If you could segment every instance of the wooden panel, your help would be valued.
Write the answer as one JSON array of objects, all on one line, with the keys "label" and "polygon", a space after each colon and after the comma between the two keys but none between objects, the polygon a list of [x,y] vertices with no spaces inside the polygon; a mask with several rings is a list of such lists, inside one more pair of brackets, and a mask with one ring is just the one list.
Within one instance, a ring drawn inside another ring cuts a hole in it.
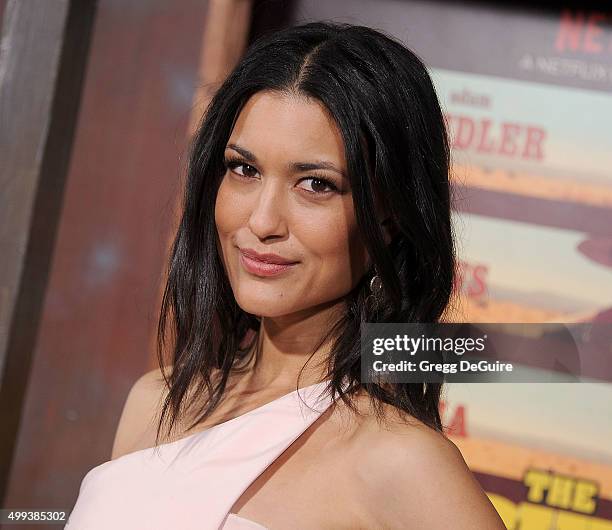
[{"label": "wooden panel", "polygon": [[59,0],[51,3],[46,0],[12,1],[2,6],[2,48],[0,64],[0,174],[0,297],[0,403],[2,422],[2,435],[0,439],[0,496],[4,495],[23,403],[36,341],[61,206],[78,107],[94,12],[94,1]]},{"label": "wooden panel", "polygon": [[[75,141],[67,177],[63,206],[37,341],[32,352],[33,360],[19,435],[4,506],[16,508],[49,507],[72,509],[81,479],[91,467],[109,459],[115,428],[128,390],[138,376],[153,366],[154,353],[152,340],[158,309],[158,295],[170,231],[175,221],[175,201],[181,186],[182,165],[193,95],[198,82],[198,64],[207,4],[199,0],[184,0],[178,3],[154,0],[99,0]],[[59,2],[38,1],[56,8]]]}]

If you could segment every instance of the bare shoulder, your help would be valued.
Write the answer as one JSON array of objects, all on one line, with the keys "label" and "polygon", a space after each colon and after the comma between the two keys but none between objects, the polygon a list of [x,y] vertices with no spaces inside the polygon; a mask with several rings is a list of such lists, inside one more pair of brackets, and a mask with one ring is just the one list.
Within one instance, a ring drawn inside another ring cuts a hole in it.
[{"label": "bare shoulder", "polygon": [[468,467],[459,449],[450,439],[415,418],[403,419],[393,406],[383,405],[388,423],[381,424],[371,415],[361,422],[354,438],[359,456],[358,483],[361,489],[362,505],[367,507],[369,522],[378,528],[392,529],[399,528],[427,528],[432,530],[452,528],[458,530],[469,529],[506,530],[503,522],[484,491]]},{"label": "bare shoulder", "polygon": [[[125,454],[154,445],[157,425],[163,403],[167,394],[167,390],[161,370],[157,368],[142,375],[132,386],[127,396],[119,421],[114,440],[111,459],[115,459]],[[168,366],[166,370],[166,377],[171,373],[172,367]]]}]

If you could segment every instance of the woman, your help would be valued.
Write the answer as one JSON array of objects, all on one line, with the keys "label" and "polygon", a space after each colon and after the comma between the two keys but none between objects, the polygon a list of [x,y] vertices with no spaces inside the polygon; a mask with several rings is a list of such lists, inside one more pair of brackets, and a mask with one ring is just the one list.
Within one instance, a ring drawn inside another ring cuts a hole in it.
[{"label": "woman", "polygon": [[374,529],[389,528],[447,529],[504,528],[499,516],[467,467],[457,448],[443,434],[439,412],[440,384],[361,384],[359,339],[362,322],[432,322],[440,320],[450,301],[455,267],[449,196],[449,152],[444,121],[430,77],[421,61],[398,42],[370,28],[345,24],[310,23],[271,34],[255,42],[212,99],[193,144],[181,223],[173,246],[158,332],[160,367],[169,326],[172,332],[172,366],[142,376],[129,393],[116,435],[112,460],[93,469],[85,477],[67,529],[132,528]]}]

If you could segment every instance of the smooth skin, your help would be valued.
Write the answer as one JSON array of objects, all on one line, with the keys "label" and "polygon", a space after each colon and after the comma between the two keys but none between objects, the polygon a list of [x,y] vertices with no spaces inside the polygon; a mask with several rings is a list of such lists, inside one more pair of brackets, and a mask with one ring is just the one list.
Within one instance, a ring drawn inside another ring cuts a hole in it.
[{"label": "smooth skin", "polygon": [[[320,102],[297,95],[263,92],[254,95],[243,108],[224,151],[228,167],[219,188],[215,211],[219,250],[236,299],[243,310],[261,316],[262,357],[248,372],[232,379],[225,399],[206,421],[191,430],[184,430],[179,438],[228,420],[292,391],[299,371],[319,337],[322,329],[343,307],[342,299],[369,268],[369,257],[357,229],[342,140],[339,130]],[[275,530],[298,527],[302,530],[412,529],[503,530],[504,524],[466,464],[458,448],[445,437],[415,419],[407,423],[392,406],[384,405],[387,421],[384,425],[376,421],[366,395],[356,396],[360,417],[353,415],[341,404],[328,410],[244,492],[231,511]],[[141,376],[129,393],[115,439],[112,458],[154,445],[155,426],[165,389],[158,369]],[[300,263],[278,276],[262,278],[249,273],[239,262],[239,246],[274,253]],[[328,345],[321,347],[300,378],[301,387],[317,382],[323,375],[316,363],[326,356]],[[387,243],[393,235],[393,224],[383,224]],[[378,208],[379,221],[384,221],[386,213]]]},{"label": "smooth skin", "polygon": [[[339,131],[320,103],[299,97],[259,92],[247,102],[228,141],[225,156],[230,165],[219,187],[215,212],[221,255],[237,302],[245,311],[262,316],[262,357],[252,376],[253,387],[262,388],[275,384],[287,388],[294,384],[299,370],[320,338],[322,330],[343,307],[342,297],[354,287],[366,271],[368,254],[359,236],[345,160],[343,143]],[[252,248],[261,253],[270,252],[300,263],[278,277],[262,278],[250,273],[239,263],[239,248]],[[291,166],[300,163],[328,165],[336,169],[297,171]],[[313,383],[319,374],[310,374]]]}]

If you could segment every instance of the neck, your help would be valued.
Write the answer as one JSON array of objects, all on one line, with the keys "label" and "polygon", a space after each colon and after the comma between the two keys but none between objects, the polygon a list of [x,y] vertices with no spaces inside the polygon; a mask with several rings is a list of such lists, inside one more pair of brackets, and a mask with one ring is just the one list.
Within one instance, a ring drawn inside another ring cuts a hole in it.
[{"label": "neck", "polygon": [[332,336],[321,343],[335,322],[340,318],[345,310],[344,301],[337,301],[315,310],[276,317],[262,317],[258,337],[258,353],[254,356],[248,378],[248,385],[252,388],[282,387],[286,388],[295,386],[299,376],[300,388],[325,380],[327,372],[327,358],[331,348]]}]

